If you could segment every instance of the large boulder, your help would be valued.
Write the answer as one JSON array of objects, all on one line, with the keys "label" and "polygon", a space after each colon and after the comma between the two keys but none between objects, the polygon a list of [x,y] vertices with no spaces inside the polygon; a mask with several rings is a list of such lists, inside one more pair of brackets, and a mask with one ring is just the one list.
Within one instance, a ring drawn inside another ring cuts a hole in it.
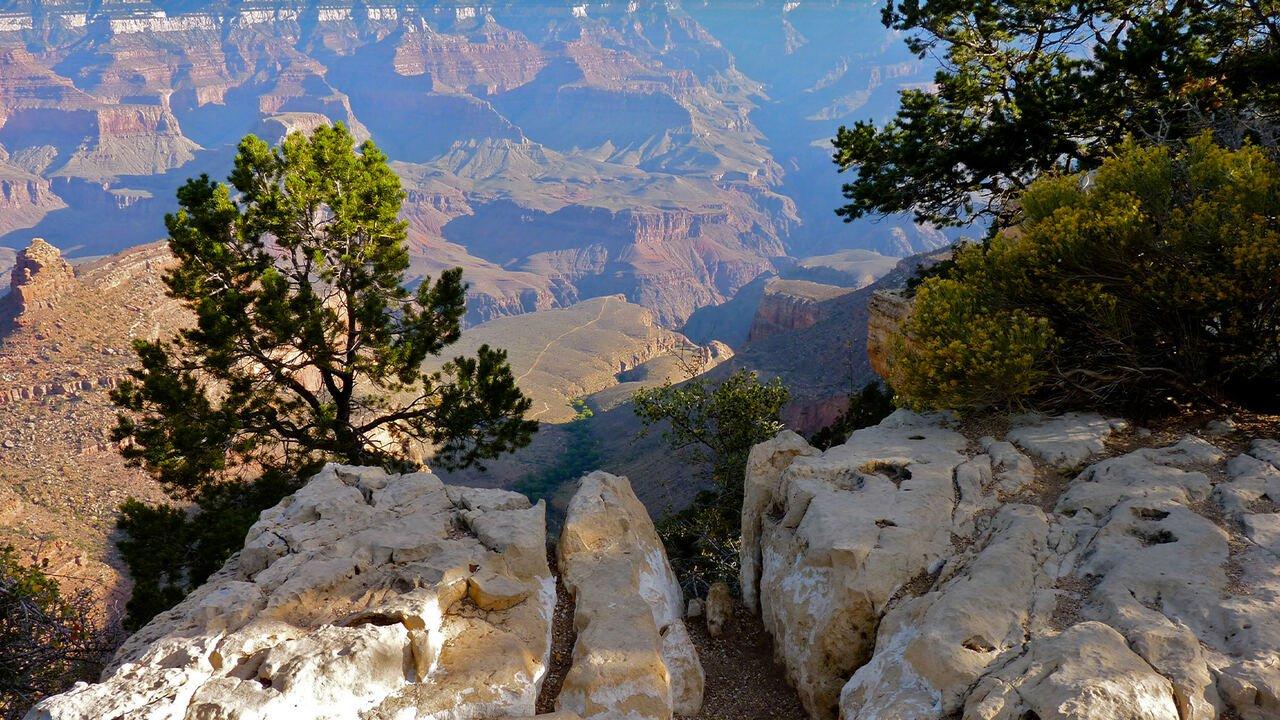
[{"label": "large boulder", "polygon": [[[1280,575],[1275,545],[1280,513],[1280,445],[1263,439],[1232,459],[1205,439],[1189,435],[1172,445],[1117,452],[1107,443],[1125,424],[1089,415],[1019,418],[1004,439],[957,437],[942,418],[898,414],[873,428],[856,431],[846,444],[820,454],[786,435],[756,447],[748,473],[743,525],[758,523],[759,532],[744,535],[744,593],[752,584],[779,656],[813,716],[846,720],[1138,718],[1157,720],[1258,719],[1280,717]],[[761,569],[753,575],[745,560],[758,553]]]},{"label": "large boulder", "polygon": [[544,508],[514,493],[449,489],[428,472],[392,476],[375,469],[329,465],[297,492],[265,512],[249,532],[244,549],[178,606],[156,617],[121,648],[99,684],[84,684],[35,706],[28,720],[217,718],[221,720],[433,718],[437,720],[531,715],[548,662],[555,584],[546,560]]},{"label": "large boulder", "polygon": [[936,570],[951,551],[950,523],[956,500],[953,472],[965,459],[966,438],[931,419],[900,410],[879,426],[855,432],[847,443],[820,454],[798,444],[798,438],[783,436],[751,456],[744,513],[743,561],[760,558],[758,581],[744,573],[744,598],[758,598],[763,623],[774,639],[775,649],[808,712],[816,718],[833,718],[842,687],[855,670],[871,658],[878,622],[890,600],[907,584]]},{"label": "large boulder", "polygon": [[572,662],[557,702],[557,709],[575,712],[586,720],[668,720],[675,715],[696,715],[701,707],[704,684],[703,670],[683,620],[685,606],[681,590],[650,517],[625,478],[596,471],[582,478],[569,506],[559,542],[559,565],[566,588],[575,596],[574,623],[577,633]]}]

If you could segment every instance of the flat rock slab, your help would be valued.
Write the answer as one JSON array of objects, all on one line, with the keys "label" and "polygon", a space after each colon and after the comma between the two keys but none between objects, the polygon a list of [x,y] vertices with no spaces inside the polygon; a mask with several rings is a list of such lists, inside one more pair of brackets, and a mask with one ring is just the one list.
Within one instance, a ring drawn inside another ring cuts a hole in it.
[{"label": "flat rock slab", "polygon": [[1087,413],[1068,413],[1052,417],[1036,416],[1022,416],[1014,419],[1014,426],[1007,434],[1007,440],[1017,445],[1036,458],[1057,468],[1076,468],[1105,450],[1105,442],[1114,432],[1127,426],[1124,421]]}]

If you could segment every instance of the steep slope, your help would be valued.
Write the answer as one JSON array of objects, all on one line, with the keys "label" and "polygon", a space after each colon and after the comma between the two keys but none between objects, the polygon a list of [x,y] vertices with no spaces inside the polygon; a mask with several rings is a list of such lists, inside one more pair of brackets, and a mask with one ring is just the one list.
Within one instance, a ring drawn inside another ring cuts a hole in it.
[{"label": "steep slope", "polygon": [[130,340],[170,332],[185,320],[182,312],[165,296],[159,273],[171,256],[161,247],[145,247],[83,267],[75,274],[53,247],[41,242],[17,255],[13,290],[0,300],[0,464],[0,475],[13,503],[0,529],[0,540],[52,565],[69,585],[102,594],[109,614],[121,612],[127,592],[108,536],[114,531],[117,508],[129,495],[154,501],[163,497],[158,487],[138,470],[127,469],[107,436],[117,414],[107,394],[133,362]]},{"label": "steep slope", "polygon": [[769,332],[739,347],[733,359],[717,370],[722,373],[741,367],[751,368],[766,377],[781,377],[791,390],[793,396],[783,415],[790,426],[807,434],[826,426],[845,409],[849,393],[876,379],[867,354],[869,304],[879,290],[902,287],[920,264],[932,264],[949,251],[935,253],[918,255],[902,260],[894,270],[870,285],[858,290],[837,294],[829,289],[824,292],[830,299],[813,301],[803,298],[797,301],[779,299],[786,306],[802,305],[804,309],[802,322],[795,322],[788,328],[773,326]]},{"label": "steep slope", "polygon": [[[14,250],[7,248],[0,248],[0,278],[7,277],[10,273],[15,262],[16,254]],[[0,297],[8,293],[9,289],[7,286],[0,288]]]}]

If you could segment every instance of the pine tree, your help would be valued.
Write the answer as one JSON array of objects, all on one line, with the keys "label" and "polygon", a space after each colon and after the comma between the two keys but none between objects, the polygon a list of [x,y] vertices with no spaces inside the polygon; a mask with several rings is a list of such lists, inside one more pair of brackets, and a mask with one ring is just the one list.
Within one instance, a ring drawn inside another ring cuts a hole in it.
[{"label": "pine tree", "polygon": [[[193,312],[196,323],[173,338],[135,343],[140,365],[112,394],[122,411],[113,434],[130,464],[148,469],[175,499],[194,500],[204,511],[189,519],[133,501],[124,508],[122,549],[137,585],[128,620],[133,627],[174,602],[235,550],[258,512],[277,501],[322,461],[404,468],[411,445],[435,450],[431,464],[447,469],[469,466],[528,444],[538,424],[523,418],[531,403],[518,389],[504,351],[482,346],[472,357],[456,357],[437,371],[425,372],[421,365],[459,339],[467,294],[460,268],[423,280],[412,293],[405,286],[407,224],[397,218],[405,195],[384,154],[370,141],[357,148],[351,134],[341,125],[318,128],[310,137],[294,132],[276,149],[252,135],[240,142],[228,186],[201,175],[178,190],[179,210],[165,218],[175,264],[164,277],[169,294]],[[148,560],[160,554],[173,559],[164,568]]]},{"label": "pine tree", "polygon": [[848,203],[836,211],[846,219],[911,211],[919,220],[960,225],[984,218],[1006,223],[1018,206],[1012,200],[1043,172],[1094,170],[1130,135],[1141,142],[1181,144],[1209,129],[1224,146],[1239,147],[1245,140],[1274,149],[1280,141],[1280,87],[1275,70],[1280,58],[1280,2],[1273,0],[1137,3],[1106,0],[1078,3],[1049,0],[974,0],[963,2],[885,0],[883,24],[903,34],[909,49],[920,58],[936,59],[941,65],[930,87],[904,89],[897,115],[887,122],[861,121],[837,131],[834,160],[841,170],[857,175],[843,187]]}]

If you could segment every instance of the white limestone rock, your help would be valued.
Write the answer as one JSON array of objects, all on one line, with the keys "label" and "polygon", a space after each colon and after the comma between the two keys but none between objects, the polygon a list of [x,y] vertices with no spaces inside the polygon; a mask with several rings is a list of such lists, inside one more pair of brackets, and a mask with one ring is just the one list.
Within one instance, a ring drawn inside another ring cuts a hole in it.
[{"label": "white limestone rock", "polygon": [[887,613],[880,625],[873,658],[853,675],[840,693],[840,717],[849,720],[882,720],[905,717],[945,717],[960,709],[972,684],[1005,653],[1020,648],[1037,609],[1051,608],[1053,579],[1045,571],[1049,526],[1044,514],[1032,505],[1005,505],[996,516],[979,552],[948,563],[935,584],[936,589],[921,596],[903,600]]},{"label": "white limestone rock", "polygon": [[708,633],[713,637],[719,637],[732,617],[734,605],[734,600],[728,586],[722,582],[718,582],[711,585],[708,592],[705,608]]},{"label": "white limestone rock", "polygon": [[855,431],[846,443],[819,455],[790,439],[789,447],[775,439],[772,457],[783,456],[783,462],[768,462],[770,454],[758,447],[746,478],[746,487],[761,493],[744,503],[744,527],[759,522],[758,542],[744,535],[743,557],[761,557],[761,572],[755,589],[744,572],[744,597],[757,592],[764,625],[774,639],[776,652],[811,716],[833,718],[841,689],[850,675],[870,657],[879,620],[891,597],[912,579],[937,568],[951,552],[951,517],[956,500],[953,479],[954,469],[964,461],[965,437],[941,425],[943,419],[899,411],[878,426]]},{"label": "white limestone rock", "polygon": [[1105,449],[1105,442],[1115,431],[1127,427],[1123,420],[1105,418],[1099,415],[1087,413],[1067,413],[1062,415],[1049,417],[1030,415],[1015,418],[1014,427],[1007,433],[1007,440],[1017,445],[1040,460],[1058,468],[1076,468]]},{"label": "white limestone rock", "polygon": [[597,471],[582,478],[568,508],[559,543],[559,563],[565,587],[574,594],[576,639],[571,666],[557,701],[557,710],[574,712],[586,720],[669,720],[674,714],[695,715],[700,710],[705,682],[701,664],[683,622],[684,598],[651,519],[625,478]]},{"label": "white limestone rock", "polygon": [[[1028,718],[1153,718],[1215,720],[1225,716],[1251,720],[1280,717],[1280,505],[1280,444],[1262,439],[1229,461],[1219,447],[1192,435],[1168,447],[1146,448],[1097,461],[1069,479],[1060,472],[1095,451],[1112,422],[1042,419],[1020,443],[1034,463],[1019,470],[1014,446],[987,438],[979,455],[936,420],[900,414],[879,426],[854,433],[847,444],[822,454],[794,455],[775,478],[758,482],[772,494],[744,507],[744,521],[758,516],[761,569],[758,581],[761,614],[779,657],[813,717],[847,720],[1024,720]],[[1023,480],[1002,485],[993,456],[1009,477],[1045,477],[1051,480],[1028,495]],[[1057,427],[1070,436],[1057,440],[1045,429]],[[1081,426],[1096,430],[1086,437],[1076,432]],[[874,645],[861,633],[876,632]]]},{"label": "white limestone rock", "polygon": [[1014,495],[1030,487],[1035,482],[1035,466],[1031,459],[1017,449],[1012,443],[1005,441],[997,441],[993,438],[983,438],[980,442],[990,459],[993,478],[997,483],[999,491],[1007,495]]},{"label": "white limestone rock", "polygon": [[1086,622],[1074,626],[1059,635],[1031,641],[1027,651],[979,682],[965,706],[964,718],[975,720],[1023,720],[1036,717],[1046,720],[1179,720],[1177,709],[1173,704],[1169,682],[1129,649],[1121,635],[1102,623]]},{"label": "white limestone rock", "polygon": [[[296,493],[264,512],[249,532],[244,549],[182,603],[154,619],[122,646],[100,684],[82,685],[38,704],[28,716],[33,720],[215,718],[246,720],[333,718],[369,720],[415,717],[446,719],[530,714],[547,664],[555,585],[545,558],[543,506],[488,510],[487,537],[471,534],[445,486],[432,474],[387,475],[380,470],[329,465]],[[481,610],[473,600],[502,599]]]},{"label": "white limestone rock", "polygon": [[754,446],[749,454],[745,473],[744,500],[741,531],[740,574],[742,599],[747,608],[754,611],[758,606],[758,592],[761,558],[760,534],[762,518],[769,505],[778,495],[778,487],[784,472],[796,458],[815,455],[820,452],[811,446],[799,435],[789,430],[785,430],[772,440]]}]

